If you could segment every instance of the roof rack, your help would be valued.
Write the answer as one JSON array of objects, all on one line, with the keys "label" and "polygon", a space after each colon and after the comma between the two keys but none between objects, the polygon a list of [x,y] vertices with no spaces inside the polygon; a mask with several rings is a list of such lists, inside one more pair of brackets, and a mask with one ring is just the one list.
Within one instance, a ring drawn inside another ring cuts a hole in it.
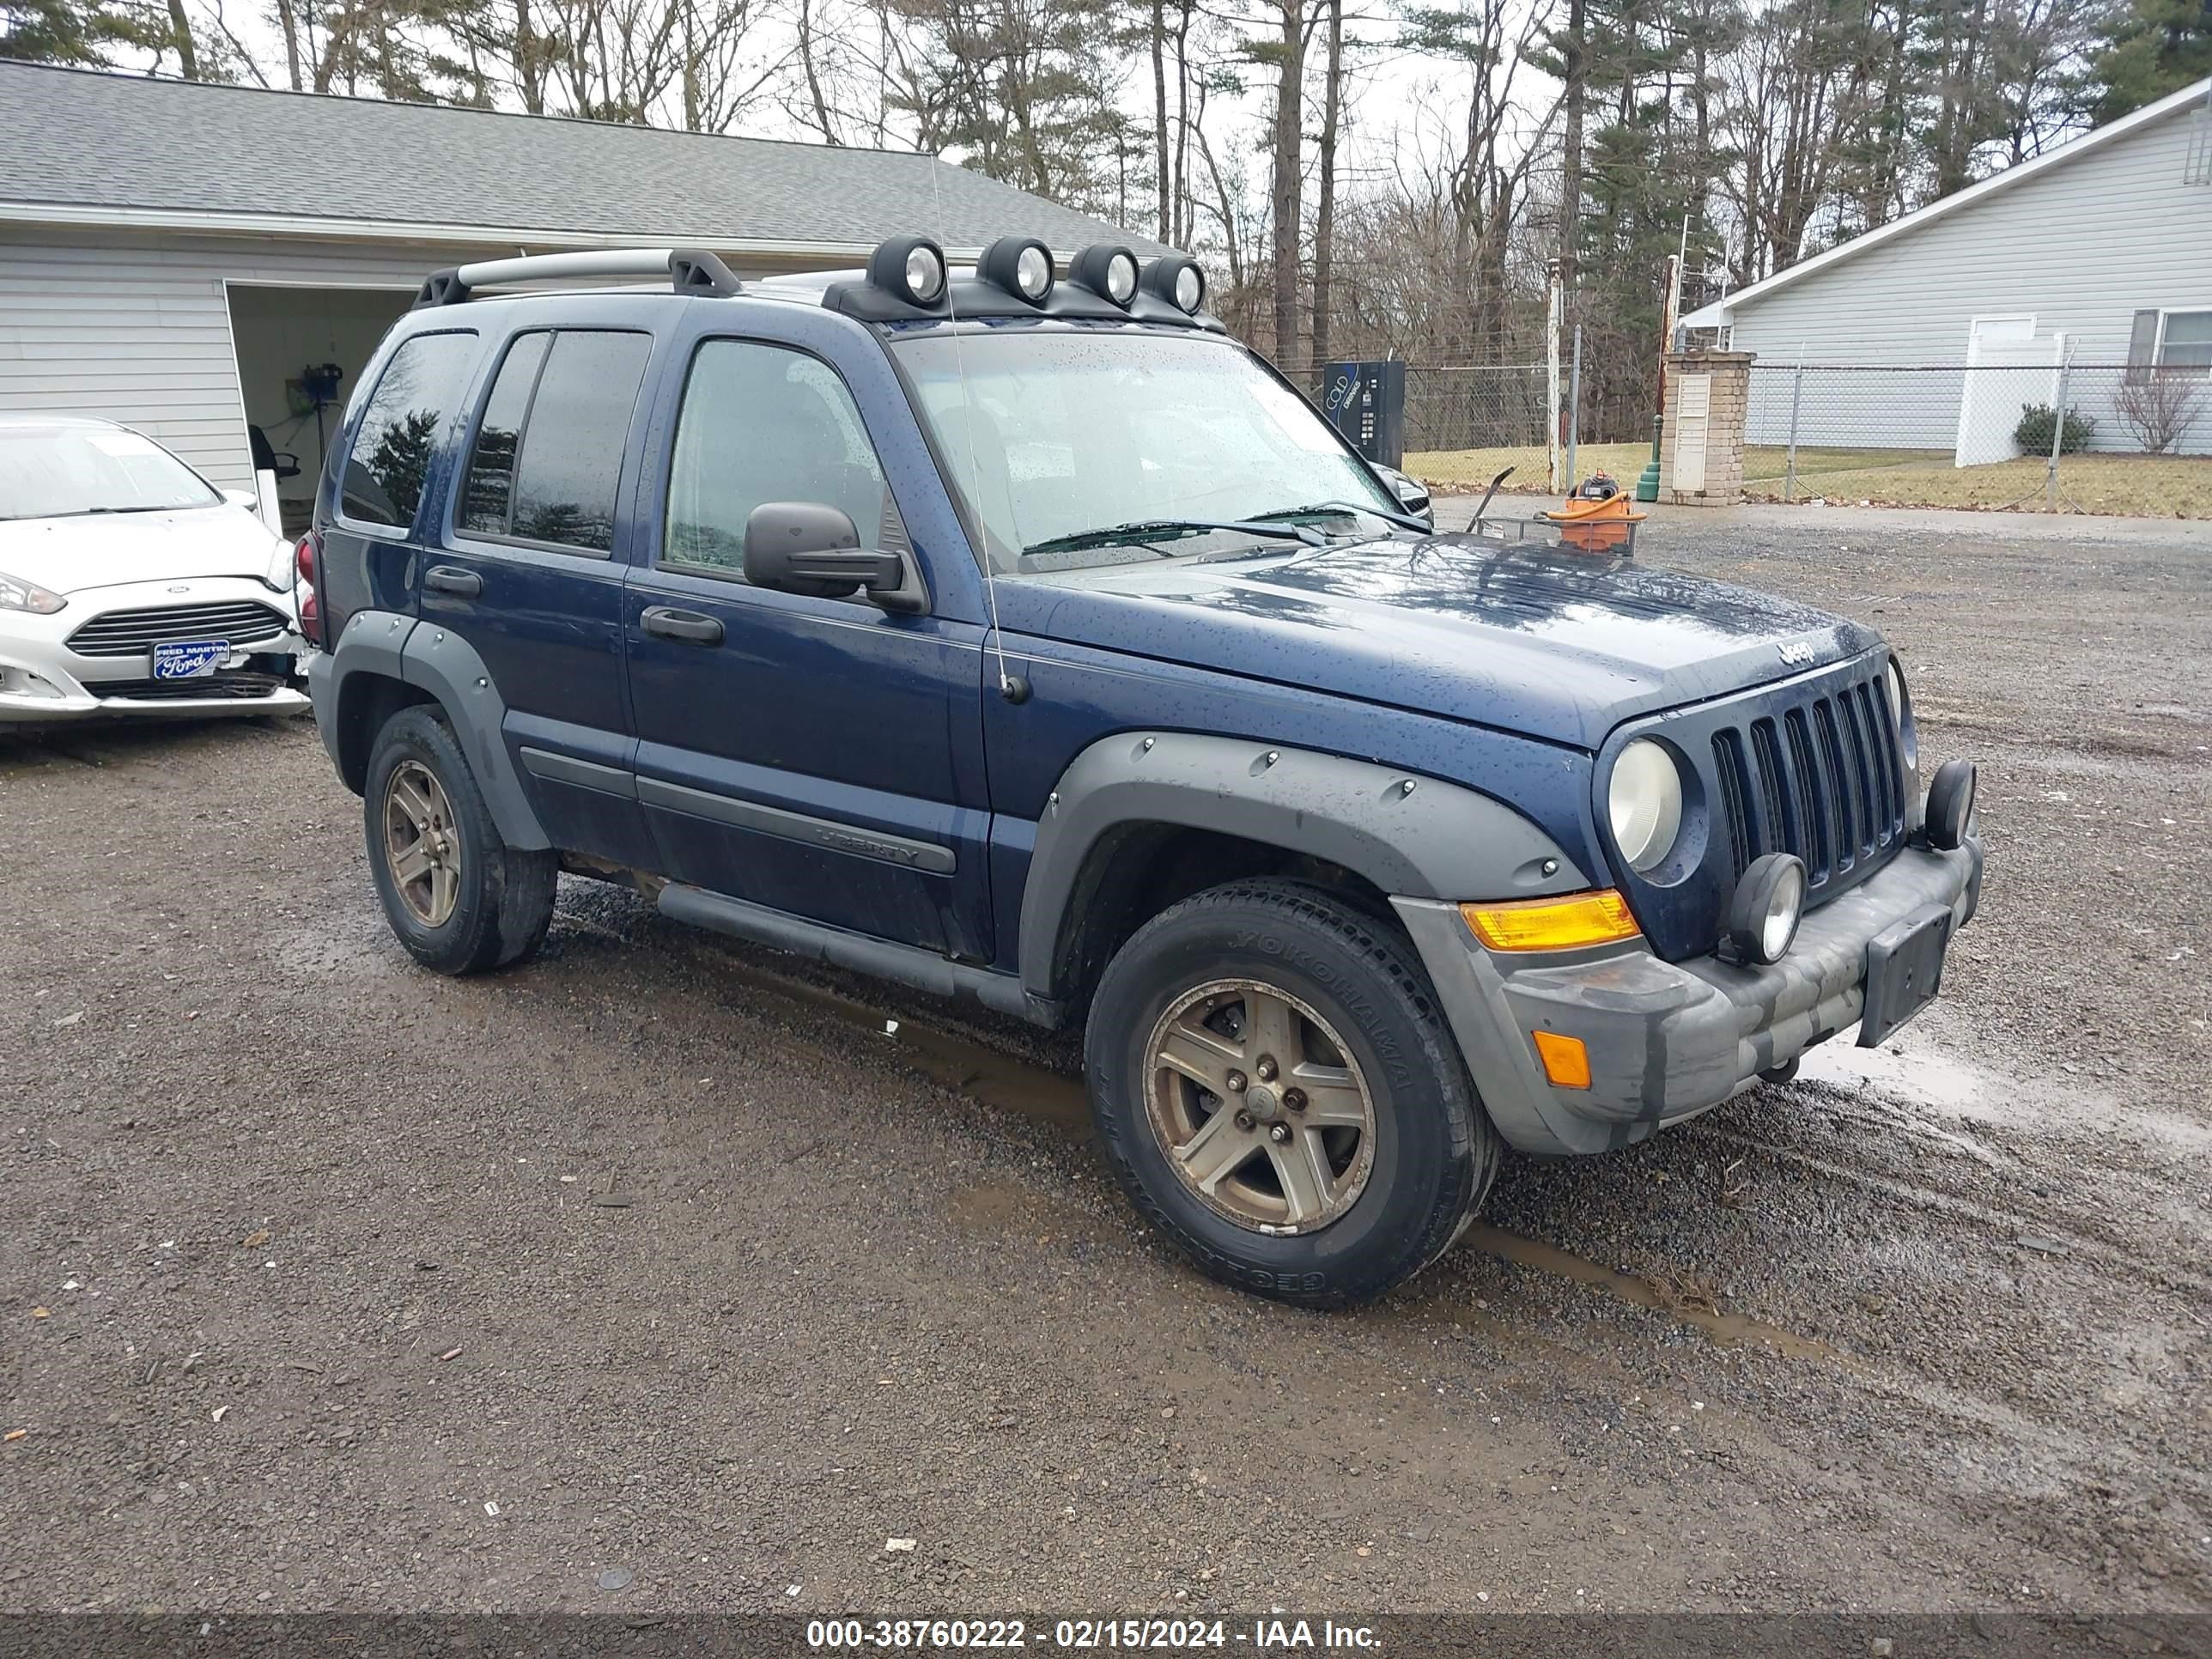
[{"label": "roof rack", "polygon": [[415,309],[461,303],[471,298],[473,290],[484,286],[592,277],[669,276],[674,293],[690,295],[732,295],[740,291],[739,279],[716,253],[701,249],[651,248],[568,252],[477,262],[434,272],[423,282],[415,301]]}]

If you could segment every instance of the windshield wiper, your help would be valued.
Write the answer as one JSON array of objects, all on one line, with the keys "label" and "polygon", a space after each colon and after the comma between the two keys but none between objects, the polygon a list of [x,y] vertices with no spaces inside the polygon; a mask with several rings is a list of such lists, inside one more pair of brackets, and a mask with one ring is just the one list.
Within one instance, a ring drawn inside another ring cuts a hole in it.
[{"label": "windshield wiper", "polygon": [[1296,540],[1310,546],[1325,544],[1325,539],[1309,526],[1253,520],[1155,520],[1137,521],[1067,534],[1026,545],[1021,550],[1024,556],[1121,544],[1141,545],[1164,537],[1182,537],[1216,532],[1239,532],[1263,538]]},{"label": "windshield wiper", "polygon": [[50,518],[59,518],[172,511],[183,509],[175,507],[162,505],[97,505],[57,514],[40,515]]},{"label": "windshield wiper", "polygon": [[1431,527],[1413,517],[1366,504],[1334,500],[1307,506],[1286,508],[1254,515],[1254,521],[1285,520],[1310,517],[1346,516],[1364,513],[1375,516],[1402,527],[1429,533]]}]

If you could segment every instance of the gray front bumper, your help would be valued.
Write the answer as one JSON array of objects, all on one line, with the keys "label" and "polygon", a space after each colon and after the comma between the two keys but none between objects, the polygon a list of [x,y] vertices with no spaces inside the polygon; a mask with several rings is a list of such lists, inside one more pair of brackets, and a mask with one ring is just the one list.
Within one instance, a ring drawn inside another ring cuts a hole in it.
[{"label": "gray front bumper", "polygon": [[[1878,873],[1805,916],[1789,955],[1771,966],[1738,966],[1711,957],[1668,963],[1640,944],[1540,957],[1492,953],[1478,943],[1455,904],[1405,898],[1392,901],[1419,950],[1479,1090],[1497,1127],[1516,1149],[1545,1154],[1608,1151],[1722,1103],[1756,1078],[1856,1022],[1863,1009],[1868,943],[1889,926],[1930,902],[1950,908],[1954,932],[1971,919],[1978,902],[1984,854],[1978,839],[1950,853],[1907,847]],[[1541,1029],[1581,1038],[1589,1052],[1592,1082],[1587,1090],[1553,1086],[1543,1073],[1530,1034]]]}]

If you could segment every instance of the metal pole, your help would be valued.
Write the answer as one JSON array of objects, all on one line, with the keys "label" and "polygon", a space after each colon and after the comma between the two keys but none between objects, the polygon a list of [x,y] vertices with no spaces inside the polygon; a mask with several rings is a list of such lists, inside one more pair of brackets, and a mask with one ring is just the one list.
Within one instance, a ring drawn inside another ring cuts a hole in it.
[{"label": "metal pole", "polygon": [[1555,495],[1560,489],[1559,416],[1561,391],[1559,337],[1561,325],[1563,294],[1559,262],[1550,261],[1547,291],[1547,489]]},{"label": "metal pole", "polygon": [[1792,400],[1788,436],[1788,447],[1784,485],[1784,499],[1787,503],[1793,500],[1796,475],[1796,462],[1804,365],[1804,345],[1802,342],[1793,376]]},{"label": "metal pole", "polygon": [[1579,392],[1582,356],[1582,326],[1578,322],[1573,328],[1568,400],[1566,460],[1565,468],[1567,486],[1571,490],[1576,483],[1578,441]]},{"label": "metal pole", "polygon": [[2060,455],[2063,441],[2073,343],[2070,336],[2066,341],[2060,363],[2054,402],[2054,427],[2046,472],[2046,512],[2057,512],[2057,481]]}]

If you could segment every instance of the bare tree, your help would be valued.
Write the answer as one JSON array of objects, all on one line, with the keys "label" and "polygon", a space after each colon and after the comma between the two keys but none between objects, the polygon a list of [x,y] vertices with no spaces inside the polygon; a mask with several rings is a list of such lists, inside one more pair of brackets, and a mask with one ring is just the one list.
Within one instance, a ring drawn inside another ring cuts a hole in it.
[{"label": "bare tree", "polygon": [[2148,454],[2166,454],[2179,444],[2197,415],[2203,381],[2183,373],[2154,368],[2146,374],[2128,375],[2114,396],[2114,405],[2122,420]]}]

